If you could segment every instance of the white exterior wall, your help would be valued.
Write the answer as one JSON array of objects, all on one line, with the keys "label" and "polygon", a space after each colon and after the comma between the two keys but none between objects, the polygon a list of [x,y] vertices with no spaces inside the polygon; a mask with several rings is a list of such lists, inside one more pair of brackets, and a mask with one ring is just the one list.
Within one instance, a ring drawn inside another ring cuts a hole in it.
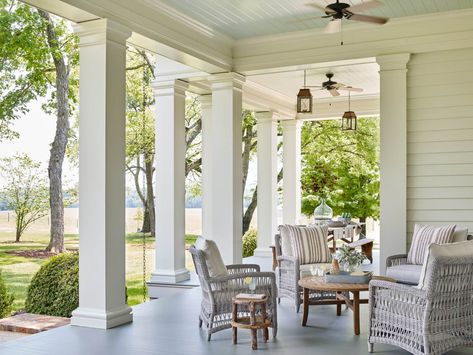
[{"label": "white exterior wall", "polygon": [[444,224],[450,223],[468,227],[471,233],[473,229],[473,59],[473,48],[460,50],[436,52],[413,55],[408,65],[408,107],[407,140],[407,223],[408,244],[410,243],[415,223]]}]

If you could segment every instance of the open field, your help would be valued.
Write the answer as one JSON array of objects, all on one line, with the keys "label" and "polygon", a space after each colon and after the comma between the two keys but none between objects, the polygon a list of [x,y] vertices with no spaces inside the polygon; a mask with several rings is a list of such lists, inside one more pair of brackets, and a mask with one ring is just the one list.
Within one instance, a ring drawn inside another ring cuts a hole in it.
[{"label": "open field", "polygon": [[[8,287],[15,294],[14,311],[23,309],[28,285],[34,274],[47,259],[43,258],[19,256],[11,253],[13,251],[44,250],[49,240],[49,221],[47,217],[36,222],[24,234],[20,243],[14,243],[14,219],[12,213],[7,211],[0,211],[0,267]],[[155,245],[154,240],[147,236],[144,251],[143,247],[143,235],[136,232],[140,225],[140,221],[135,217],[139,209],[130,207],[126,212],[127,217],[126,228],[127,232],[126,243],[126,279],[128,291],[128,304],[133,305],[143,302],[143,255],[145,255],[145,279],[149,280],[151,272],[154,268],[155,254]],[[67,250],[78,250],[79,243],[78,230],[78,209],[65,209],[65,241]],[[201,209],[186,209],[186,244],[191,245],[196,236],[201,234]],[[378,224],[370,221],[367,225],[368,237],[378,239],[379,232]],[[192,271],[193,266],[190,254],[186,251],[186,267]]]}]

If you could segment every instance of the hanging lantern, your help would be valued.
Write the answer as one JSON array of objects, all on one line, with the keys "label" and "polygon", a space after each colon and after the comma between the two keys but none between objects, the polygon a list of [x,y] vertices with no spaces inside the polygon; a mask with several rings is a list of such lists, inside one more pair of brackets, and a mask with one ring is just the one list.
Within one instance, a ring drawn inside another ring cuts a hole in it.
[{"label": "hanging lantern", "polygon": [[299,92],[297,96],[297,112],[300,113],[312,113],[313,98],[310,89],[304,88],[299,90]]},{"label": "hanging lantern", "polygon": [[357,127],[357,117],[354,111],[347,111],[343,114],[342,119],[342,125],[341,129],[344,131],[355,131]]},{"label": "hanging lantern", "polygon": [[300,113],[312,113],[313,103],[313,98],[310,90],[306,86],[306,72],[304,69],[304,87],[300,89],[298,94],[297,97],[297,112]]},{"label": "hanging lantern", "polygon": [[345,112],[344,113],[342,117],[342,123],[341,130],[344,131],[355,131],[357,128],[357,117],[354,111],[351,111],[351,105],[350,90],[349,93],[349,110]]}]

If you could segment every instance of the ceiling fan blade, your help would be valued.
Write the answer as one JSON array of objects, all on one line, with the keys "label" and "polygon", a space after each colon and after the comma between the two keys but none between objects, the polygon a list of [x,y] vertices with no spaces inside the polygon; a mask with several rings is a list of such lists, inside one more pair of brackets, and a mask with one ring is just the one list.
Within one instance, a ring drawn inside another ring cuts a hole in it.
[{"label": "ceiling fan blade", "polygon": [[350,12],[354,13],[357,12],[361,12],[374,8],[379,7],[384,5],[380,2],[376,0],[372,0],[370,1],[365,1],[362,3],[355,5],[351,6],[348,8]]},{"label": "ceiling fan blade", "polygon": [[333,33],[337,33],[341,31],[341,20],[339,19],[335,20],[335,19],[328,22],[328,23],[324,30],[324,33],[329,34]]},{"label": "ceiling fan blade", "polygon": [[335,97],[336,96],[340,96],[340,94],[336,89],[332,89],[328,91],[332,94],[331,95]]},{"label": "ceiling fan blade", "polygon": [[312,88],[323,89],[323,87],[321,86],[309,85],[304,86],[307,88]]},{"label": "ceiling fan blade", "polygon": [[349,11],[344,11],[345,14],[347,19],[352,20],[377,24],[382,24],[380,25],[387,23],[389,19],[387,18],[372,16],[356,14],[353,14]]},{"label": "ceiling fan blade", "polygon": [[320,11],[326,13],[324,12],[335,13],[335,11],[334,11],[329,8],[327,8],[324,6],[319,5],[315,3],[311,2],[312,3],[307,3],[303,5],[315,8]]},{"label": "ceiling fan blade", "polygon": [[363,89],[361,88],[357,88],[349,86],[346,86],[338,88],[338,90],[350,91],[355,92],[363,92]]}]

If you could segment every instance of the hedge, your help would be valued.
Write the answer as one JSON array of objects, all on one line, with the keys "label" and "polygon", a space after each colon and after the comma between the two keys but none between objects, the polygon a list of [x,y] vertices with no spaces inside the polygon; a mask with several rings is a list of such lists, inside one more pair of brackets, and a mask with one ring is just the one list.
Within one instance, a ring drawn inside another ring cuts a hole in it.
[{"label": "hedge", "polygon": [[4,281],[1,271],[0,272],[0,318],[3,318],[10,315],[12,310],[12,306],[14,299],[14,295],[9,292],[7,287]]},{"label": "hedge", "polygon": [[251,228],[244,234],[243,239],[243,257],[249,257],[254,255],[254,250],[256,249],[257,245],[257,231],[253,228]]},{"label": "hedge", "polygon": [[42,314],[54,316],[71,317],[72,311],[78,307],[79,299],[79,259],[77,253],[64,253],[53,257],[42,266],[39,271],[35,274],[27,291],[27,296],[25,304],[26,311],[30,313]]}]

